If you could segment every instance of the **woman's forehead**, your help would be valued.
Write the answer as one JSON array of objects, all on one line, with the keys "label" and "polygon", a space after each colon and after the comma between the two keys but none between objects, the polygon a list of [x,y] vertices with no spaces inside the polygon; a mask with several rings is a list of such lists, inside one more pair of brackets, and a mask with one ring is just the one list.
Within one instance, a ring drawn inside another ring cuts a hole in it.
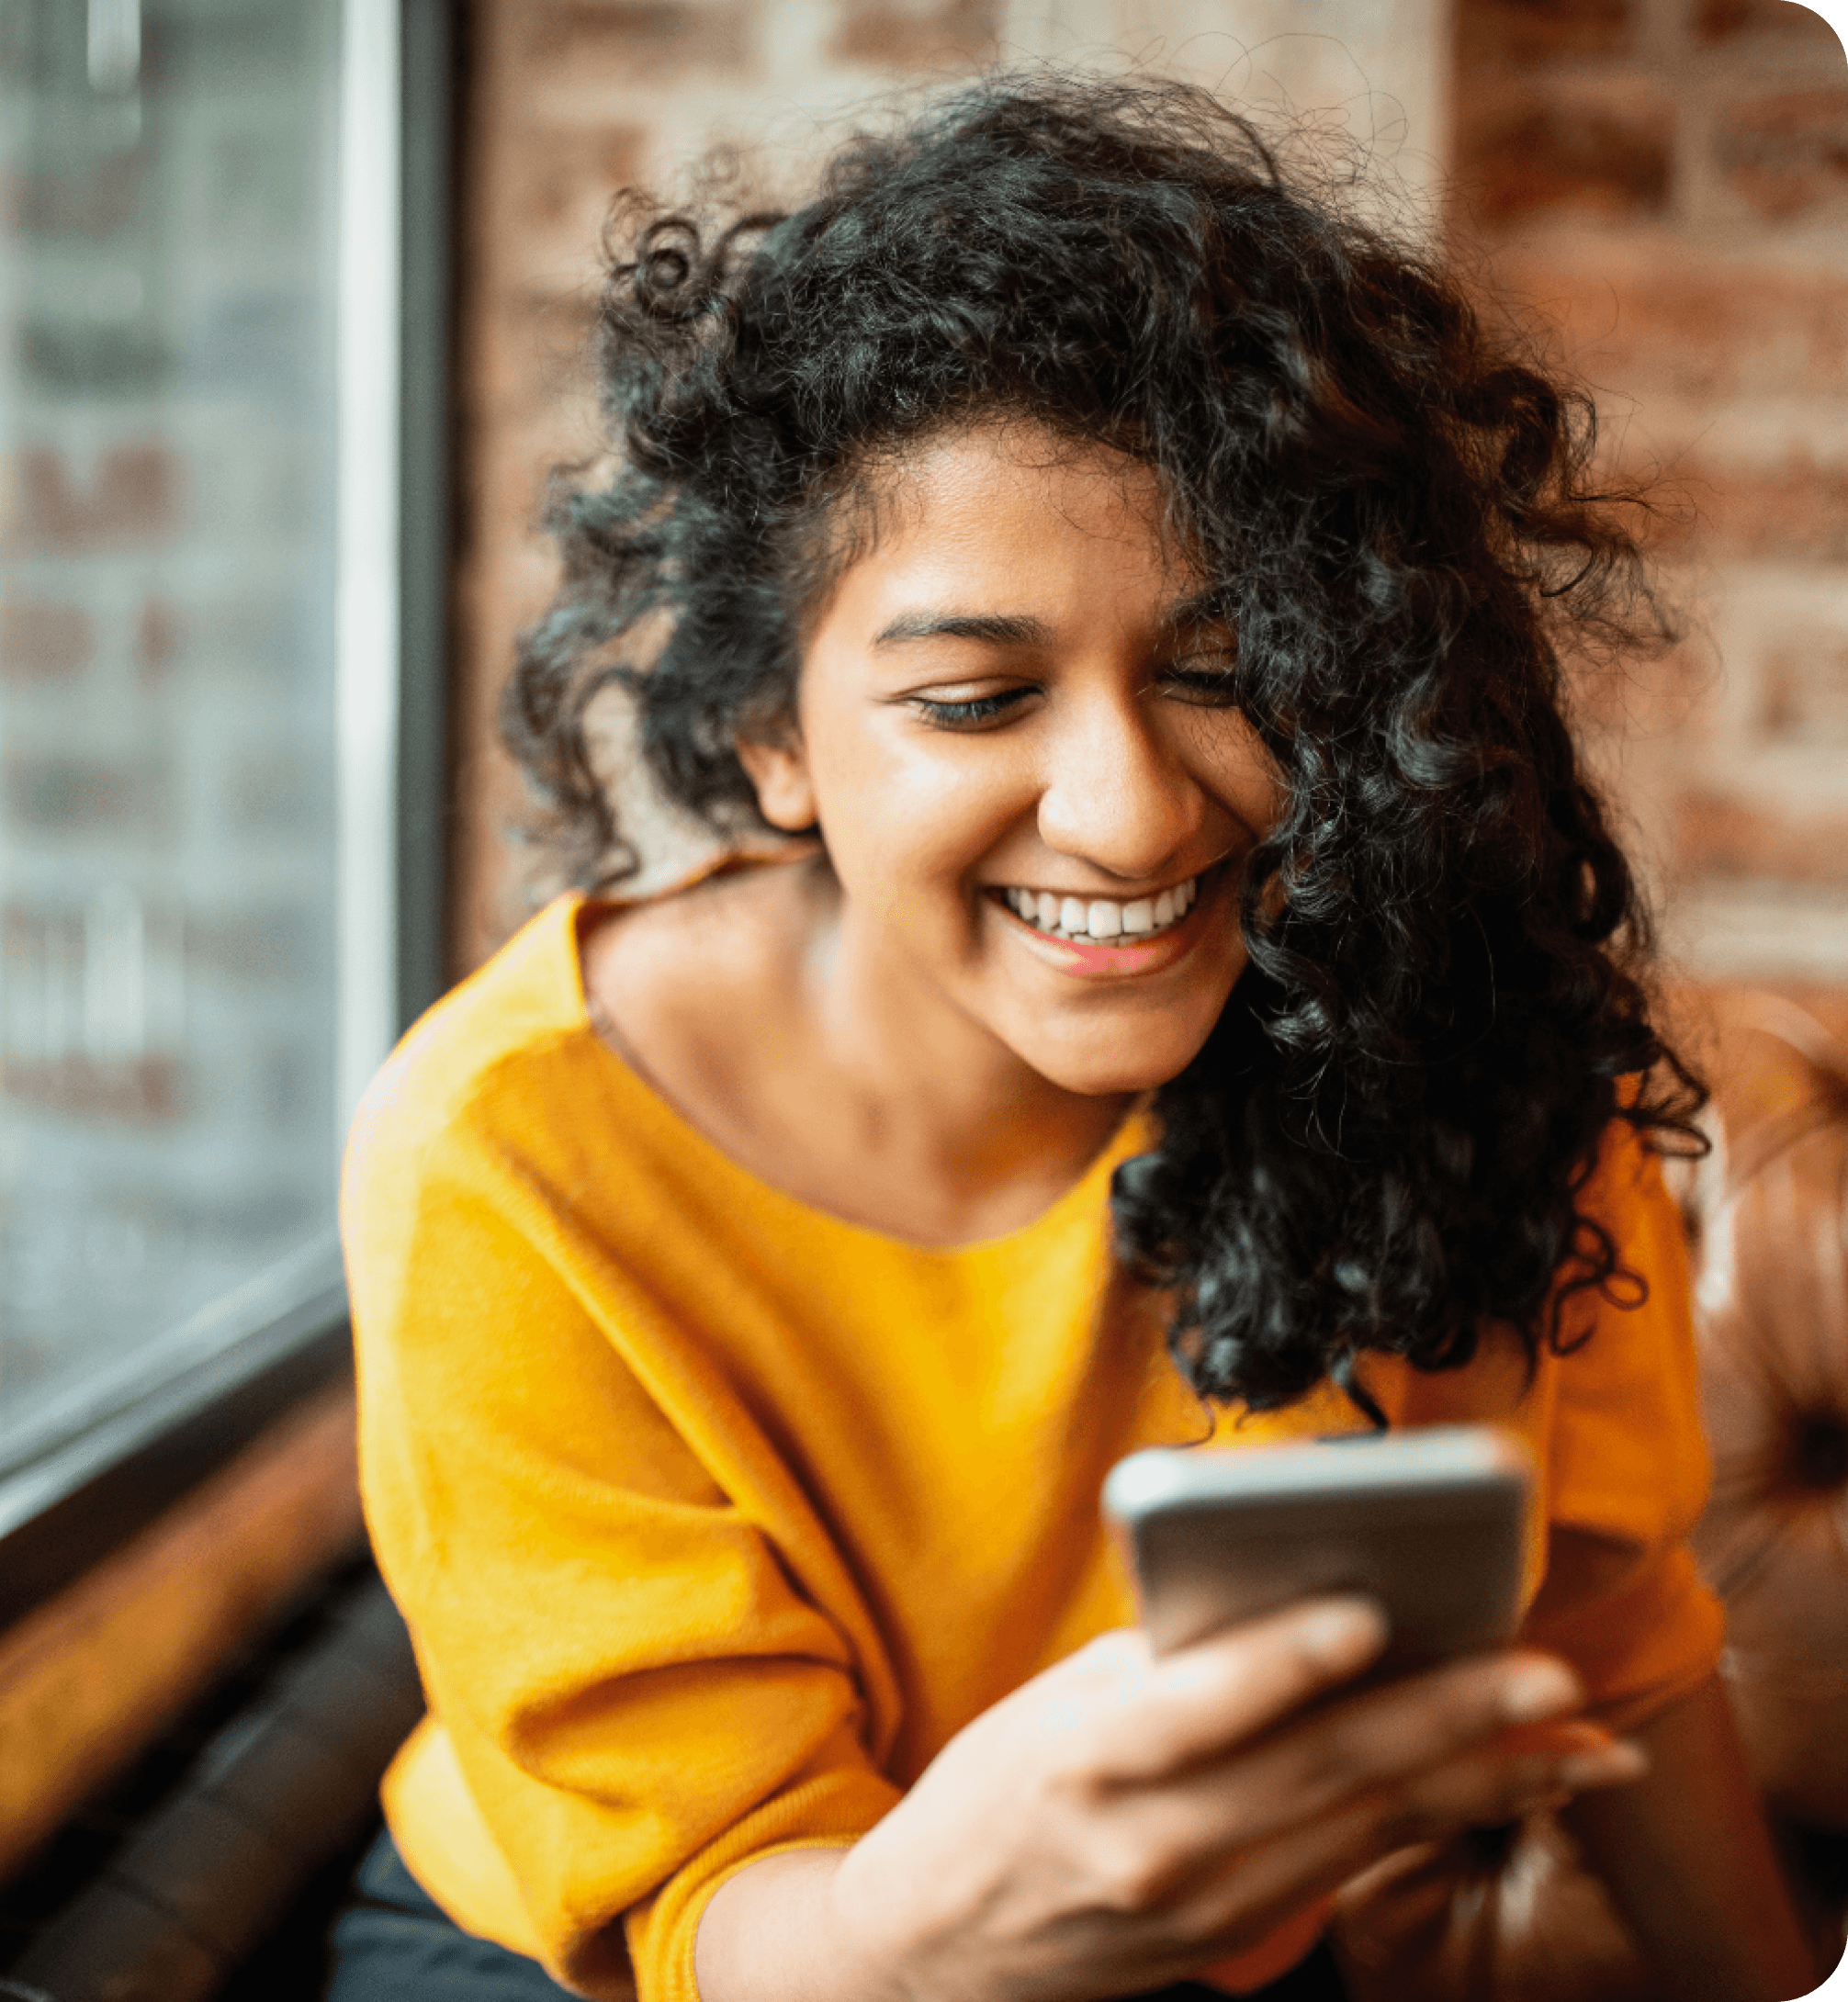
[{"label": "woman's forehead", "polygon": [[1064,644],[1101,624],[1156,635],[1210,620],[1215,611],[1200,572],[1162,523],[1159,489],[1150,469],[1121,454],[1015,432],[1009,436],[970,432],[942,439],[910,458],[891,488],[877,527],[839,573],[827,616],[878,656],[900,654],[918,643],[960,639],[1022,647]]},{"label": "woman's forehead", "polygon": [[980,412],[907,441],[876,463],[892,499],[957,495],[978,488],[1097,489],[1111,490],[1128,506],[1160,495],[1158,476],[1145,461],[1118,447],[1074,434],[1026,411]]},{"label": "woman's forehead", "polygon": [[934,553],[983,564],[1033,556],[1039,538],[1068,536],[1132,547],[1144,560],[1178,572],[1189,568],[1173,531],[1158,475],[1145,462],[1108,445],[1072,437],[1025,417],[1007,417],[948,427],[881,457],[866,468],[851,560],[879,555],[929,561]]}]

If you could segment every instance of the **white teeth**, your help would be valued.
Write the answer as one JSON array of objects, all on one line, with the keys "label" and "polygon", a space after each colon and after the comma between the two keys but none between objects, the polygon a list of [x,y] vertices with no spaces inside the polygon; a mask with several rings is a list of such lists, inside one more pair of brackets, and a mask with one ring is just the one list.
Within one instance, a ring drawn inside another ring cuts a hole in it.
[{"label": "white teeth", "polygon": [[1125,904],[1110,899],[1082,899],[1015,886],[1004,890],[1005,901],[1017,915],[1043,932],[1073,939],[1109,939],[1125,936],[1140,936],[1161,930],[1183,917],[1198,898],[1198,878],[1163,891],[1155,898],[1142,898]]}]

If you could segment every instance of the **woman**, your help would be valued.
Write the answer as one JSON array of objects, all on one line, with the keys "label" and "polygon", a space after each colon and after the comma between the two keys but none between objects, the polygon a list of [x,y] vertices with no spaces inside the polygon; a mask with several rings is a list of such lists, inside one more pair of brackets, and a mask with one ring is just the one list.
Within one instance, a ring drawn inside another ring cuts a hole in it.
[{"label": "woman", "polygon": [[[1563,652],[1620,639],[1639,594],[1633,545],[1587,490],[1588,420],[1486,335],[1444,276],[1283,175],[1245,123],[1180,88],[990,84],[835,162],[813,203],[703,239],[689,221],[646,217],[604,298],[603,359],[618,469],[559,501],[568,580],[509,692],[511,736],[595,892],[556,903],[413,1032],[367,1098],[345,1196],[369,1512],[382,1564],[418,1641],[432,1711],[387,1780],[388,1838],[345,1920],[335,1995],[641,1995],[737,2002],[1121,1997],[1189,1983],[1304,1996],[1339,1992],[1321,1935],[1335,1888],[1396,1847],[1561,1803],[1669,1985],[1738,2001],[1800,1993],[1814,1976],[1767,1850],[1714,1674],[1720,1622],[1682,1546],[1704,1487],[1678,1238],[1651,1154],[1690,1136],[1696,1090],[1647,1018],[1636,894],[1561,719]],[[1524,1432],[1544,1470],[1522,1646],[1382,1687],[1352,1684],[1383,1639],[1364,1602],[1314,1603],[1152,1660],[1096,1506],[1109,1464],[1151,1441],[1252,1441],[1458,1418]],[[627,690],[657,777],[736,843],[736,862],[663,899],[621,903],[623,827],[592,767],[596,702]]]}]

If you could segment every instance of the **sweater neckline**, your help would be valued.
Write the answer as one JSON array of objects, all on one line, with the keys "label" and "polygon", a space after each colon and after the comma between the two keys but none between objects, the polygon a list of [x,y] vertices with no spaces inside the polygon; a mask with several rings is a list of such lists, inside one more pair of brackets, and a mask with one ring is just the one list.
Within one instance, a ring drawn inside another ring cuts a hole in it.
[{"label": "sweater neckline", "polygon": [[947,1244],[927,1244],[853,1221],[803,1199],[744,1166],[692,1119],[601,1034],[591,1010],[579,940],[579,918],[591,903],[622,907],[629,900],[590,897],[576,890],[558,899],[553,947],[563,958],[574,1034],[588,1040],[601,1061],[602,1070],[634,1109],[670,1147],[697,1162],[709,1178],[727,1183],[756,1206],[779,1211],[808,1231],[912,1259],[949,1263],[991,1255],[1014,1256],[1031,1249],[1037,1238],[1056,1236],[1071,1212],[1091,1209],[1097,1198],[1096,1184],[1108,1181],[1118,1165],[1152,1145],[1151,1116],[1146,1100],[1136,1103],[1078,1177],[1037,1215],[1004,1233]]}]

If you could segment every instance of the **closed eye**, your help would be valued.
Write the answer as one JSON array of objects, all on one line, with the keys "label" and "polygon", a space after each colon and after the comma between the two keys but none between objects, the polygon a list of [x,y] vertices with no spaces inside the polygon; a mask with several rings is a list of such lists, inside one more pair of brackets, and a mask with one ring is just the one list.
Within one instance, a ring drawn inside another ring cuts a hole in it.
[{"label": "closed eye", "polygon": [[1201,706],[1226,707],[1236,706],[1241,699],[1241,684],[1235,670],[1229,666],[1211,669],[1189,669],[1176,665],[1165,669],[1160,679],[1164,687],[1179,700]]},{"label": "closed eye", "polygon": [[996,720],[1038,692],[1031,686],[1023,686],[984,696],[962,701],[945,701],[921,696],[907,697],[908,703],[922,718],[935,727],[955,730],[975,729]]}]

